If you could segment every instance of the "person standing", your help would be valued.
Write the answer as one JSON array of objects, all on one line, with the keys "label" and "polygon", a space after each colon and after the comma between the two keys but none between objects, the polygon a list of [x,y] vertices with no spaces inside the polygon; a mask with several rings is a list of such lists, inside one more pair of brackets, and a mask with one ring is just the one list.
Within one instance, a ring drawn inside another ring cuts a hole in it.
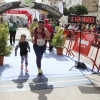
[{"label": "person standing", "polygon": [[38,27],[33,28],[31,34],[33,44],[33,48],[35,52],[36,56],[36,62],[38,69],[38,75],[41,75],[42,74],[41,65],[41,61],[44,53],[46,49],[46,44],[49,39],[50,41],[50,34],[48,30],[44,27],[44,21],[40,20],[38,23]]},{"label": "person standing", "polygon": [[50,44],[51,41],[53,36],[53,28],[51,23],[50,25],[47,19],[45,19],[44,22],[44,27],[48,30],[50,35],[49,46],[49,51],[51,52],[53,48],[52,47]]},{"label": "person standing", "polygon": [[[15,56],[17,56],[17,52],[18,48],[20,48],[20,52],[21,60],[21,70],[23,70],[23,63],[25,59],[25,67],[26,67],[25,71],[28,72],[28,67],[27,69],[28,65],[28,52],[30,52],[30,46],[28,42],[26,40],[26,36],[27,35],[23,34],[22,33],[21,38],[18,44],[16,45],[15,50]],[[27,51],[27,49],[28,49],[28,50]]]},{"label": "person standing", "polygon": [[[55,26],[54,20],[51,20],[52,29],[53,29],[52,33],[51,34],[51,38],[49,42],[51,42],[54,36],[55,32],[56,24]],[[53,49],[53,47],[50,43],[49,45],[49,51],[52,51]]]},{"label": "person standing", "polygon": [[12,45],[12,41],[14,45],[15,43],[16,30],[18,29],[18,27],[17,25],[14,21],[13,23],[13,19],[10,19],[9,26],[10,39],[10,45]]}]

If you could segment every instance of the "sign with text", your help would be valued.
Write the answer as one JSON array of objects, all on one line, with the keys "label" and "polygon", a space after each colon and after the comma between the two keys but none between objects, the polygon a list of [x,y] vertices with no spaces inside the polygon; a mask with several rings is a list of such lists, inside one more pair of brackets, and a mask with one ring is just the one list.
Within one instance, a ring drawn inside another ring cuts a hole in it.
[{"label": "sign with text", "polygon": [[28,18],[28,23],[32,23],[32,15],[26,10],[9,10],[3,13],[8,14],[25,14]]},{"label": "sign with text", "polygon": [[68,30],[64,30],[63,34],[67,36],[66,37],[68,36],[69,32]]},{"label": "sign with text", "polygon": [[20,8],[26,8],[33,9],[42,10],[49,13],[55,17],[55,18],[60,19],[63,15],[60,11],[55,8],[51,6],[46,4],[40,3],[35,2],[35,0],[22,0],[18,1],[10,2],[0,6],[0,14],[1,14],[11,9]]},{"label": "sign with text", "polygon": [[69,15],[68,20],[69,23],[79,23],[92,24],[96,24],[96,16],[83,16],[73,15]]},{"label": "sign with text", "polygon": [[[81,44],[80,53],[84,55],[88,56],[90,49],[92,45],[93,41],[95,37],[95,35],[82,32],[84,33],[82,33]],[[78,33],[76,37],[76,39],[74,45],[72,49],[74,51],[79,52],[79,48],[80,38],[80,33]]]}]

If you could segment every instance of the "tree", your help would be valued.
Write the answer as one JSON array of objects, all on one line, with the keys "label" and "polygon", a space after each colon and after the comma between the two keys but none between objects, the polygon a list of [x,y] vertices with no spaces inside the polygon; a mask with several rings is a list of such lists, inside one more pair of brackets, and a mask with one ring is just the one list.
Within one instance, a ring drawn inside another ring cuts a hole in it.
[{"label": "tree", "polygon": [[76,12],[74,8],[74,6],[70,6],[72,7],[69,7],[68,12],[69,16],[71,14],[76,14]]},{"label": "tree", "polygon": [[64,9],[63,13],[65,17],[66,16],[68,15],[68,10],[65,6],[64,8]]},{"label": "tree", "polygon": [[74,6],[70,6],[72,7],[69,7],[68,14],[76,14],[76,11]]},{"label": "tree", "polygon": [[88,14],[88,11],[86,7],[82,5],[76,5],[71,7],[70,7],[68,12],[70,13],[68,14],[72,14],[81,15]]},{"label": "tree", "polygon": [[88,14],[88,11],[86,7],[82,5],[76,5],[75,7],[76,11],[76,15],[81,15]]}]

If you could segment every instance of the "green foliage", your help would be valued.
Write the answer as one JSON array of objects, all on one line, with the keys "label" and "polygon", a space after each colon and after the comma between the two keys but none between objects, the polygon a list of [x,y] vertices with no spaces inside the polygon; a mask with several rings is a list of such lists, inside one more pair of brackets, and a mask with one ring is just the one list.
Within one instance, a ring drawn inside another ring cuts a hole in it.
[{"label": "green foliage", "polygon": [[88,11],[86,7],[82,5],[76,5],[71,7],[70,6],[68,13],[71,14],[81,15],[88,14]]},{"label": "green foliage", "polygon": [[4,22],[6,23],[0,24],[0,56],[10,56],[12,49],[12,47],[10,45],[9,47],[7,43],[8,39],[8,34],[9,32],[8,23]]},{"label": "green foliage", "polygon": [[63,47],[65,43],[66,35],[63,35],[63,31],[64,30],[60,29],[54,34],[54,36],[50,44],[54,46],[56,48],[63,48]]},{"label": "green foliage", "polygon": [[60,29],[60,26],[56,26],[55,29],[55,31],[57,34]]},{"label": "green foliage", "polygon": [[38,26],[38,23],[37,22],[33,22],[30,26],[29,28],[30,32],[31,32],[33,28]]},{"label": "green foliage", "polygon": [[76,11],[75,6],[71,6],[68,11],[68,14],[76,14]]},{"label": "green foliage", "polygon": [[68,14],[68,9],[64,7],[63,15],[64,14],[66,17]]},{"label": "green foliage", "polygon": [[86,7],[82,5],[76,5],[75,7],[76,11],[76,15],[81,15],[88,14],[88,11]]}]

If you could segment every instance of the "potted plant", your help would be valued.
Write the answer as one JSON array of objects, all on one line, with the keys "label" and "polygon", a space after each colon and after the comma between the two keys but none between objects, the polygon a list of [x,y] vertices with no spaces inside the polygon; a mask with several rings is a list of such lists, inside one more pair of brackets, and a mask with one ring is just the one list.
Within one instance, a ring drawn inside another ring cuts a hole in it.
[{"label": "potted plant", "polygon": [[9,32],[8,23],[4,22],[6,23],[0,23],[0,66],[3,65],[4,57],[5,56],[10,56],[12,49],[12,47],[7,45],[9,44],[7,43],[8,39]]},{"label": "potted plant", "polygon": [[52,45],[56,48],[57,54],[58,55],[62,55],[63,53],[63,48],[65,43],[66,37],[67,36],[63,34],[64,30],[60,29],[57,29],[59,30],[55,32],[57,33],[55,33],[53,38],[51,42],[51,46]]}]

